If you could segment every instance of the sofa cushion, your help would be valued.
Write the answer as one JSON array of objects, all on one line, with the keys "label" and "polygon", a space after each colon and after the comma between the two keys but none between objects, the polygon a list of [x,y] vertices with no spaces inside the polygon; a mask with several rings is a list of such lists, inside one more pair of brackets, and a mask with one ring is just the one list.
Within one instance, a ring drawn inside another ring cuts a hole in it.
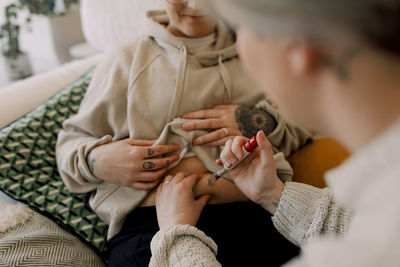
[{"label": "sofa cushion", "polygon": [[293,181],[312,185],[320,188],[327,187],[324,179],[324,175],[327,171],[336,167],[349,157],[350,153],[344,146],[334,139],[330,138],[319,138],[306,145],[287,158],[292,167],[294,172]]},{"label": "sofa cushion", "polygon": [[106,245],[107,225],[93,212],[88,203],[89,194],[73,194],[65,186],[58,173],[55,157],[55,147],[58,133],[62,127],[63,121],[77,112],[81,101],[92,77],[93,69],[91,70],[30,113],[0,131],[0,189],[9,196],[26,204],[33,209],[41,213],[78,236],[99,253],[104,252]]}]

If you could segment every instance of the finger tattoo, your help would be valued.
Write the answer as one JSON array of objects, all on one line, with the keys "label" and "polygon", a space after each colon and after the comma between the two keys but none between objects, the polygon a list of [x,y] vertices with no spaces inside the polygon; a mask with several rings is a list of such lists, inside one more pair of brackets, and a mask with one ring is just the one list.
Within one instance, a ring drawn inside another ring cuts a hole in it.
[{"label": "finger tattoo", "polygon": [[144,162],[142,167],[143,167],[144,170],[151,170],[155,168],[155,164],[152,162]]},{"label": "finger tattoo", "polygon": [[151,156],[155,154],[155,151],[151,149],[148,149],[148,156]]}]

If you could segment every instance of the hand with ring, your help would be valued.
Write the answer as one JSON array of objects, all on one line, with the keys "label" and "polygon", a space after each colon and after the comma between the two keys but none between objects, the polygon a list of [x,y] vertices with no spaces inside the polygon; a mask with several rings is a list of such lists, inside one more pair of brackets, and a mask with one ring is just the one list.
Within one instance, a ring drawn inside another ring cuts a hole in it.
[{"label": "hand with ring", "polygon": [[186,224],[195,226],[205,205],[206,205],[211,196],[207,195],[204,195],[195,200],[193,189],[195,185],[196,185],[200,178],[198,175],[190,175],[182,172],[172,176],[167,176],[162,184],[158,187],[156,195],[156,205],[157,217],[160,229],[179,224]]},{"label": "hand with ring", "polygon": [[126,139],[99,146],[92,150],[87,158],[88,165],[93,175],[102,180],[112,183],[135,188],[141,190],[151,190],[157,186],[167,171],[170,165],[180,158],[177,154],[170,154],[179,151],[179,146],[175,145],[164,145],[152,146],[155,141],[149,141],[130,139]]},{"label": "hand with ring", "polygon": [[193,122],[188,122],[183,124],[182,128],[186,131],[205,129],[213,129],[214,131],[202,136],[197,137],[193,141],[193,145],[198,145],[205,144],[209,146],[223,146],[227,140],[234,138],[236,136],[241,136],[242,134],[239,129],[239,126],[236,120],[235,112],[241,106],[237,105],[218,105],[212,109],[196,111],[187,113],[182,116],[183,118],[188,119],[199,119],[199,121]]}]

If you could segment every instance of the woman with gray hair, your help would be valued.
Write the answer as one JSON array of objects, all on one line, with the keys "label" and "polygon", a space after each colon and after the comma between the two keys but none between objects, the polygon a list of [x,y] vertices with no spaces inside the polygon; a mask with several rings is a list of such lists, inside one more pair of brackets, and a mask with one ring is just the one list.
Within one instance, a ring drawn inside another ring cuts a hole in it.
[{"label": "woman with gray hair", "polygon": [[[352,156],[341,166],[326,175],[328,189],[318,189],[308,185],[291,182],[283,183],[277,178],[270,144],[261,131],[256,135],[259,148],[230,173],[235,183],[245,195],[273,215],[272,221],[281,234],[302,249],[301,257],[291,261],[287,266],[400,266],[400,196],[397,191],[400,186],[400,119],[400,0],[303,0],[218,0],[211,3],[226,20],[239,27],[238,36],[241,56],[248,72],[278,105],[284,114],[309,129],[326,136],[334,137],[352,151]],[[158,188],[156,203],[160,230],[152,240],[152,266],[220,266],[216,259],[217,247],[213,241],[195,227],[203,206],[193,196],[192,187],[198,179],[195,175],[181,174],[165,178],[170,182]],[[248,139],[237,136],[233,141],[227,141],[221,155],[220,164],[229,167],[243,157],[241,147]],[[265,256],[273,258],[266,250]]]}]

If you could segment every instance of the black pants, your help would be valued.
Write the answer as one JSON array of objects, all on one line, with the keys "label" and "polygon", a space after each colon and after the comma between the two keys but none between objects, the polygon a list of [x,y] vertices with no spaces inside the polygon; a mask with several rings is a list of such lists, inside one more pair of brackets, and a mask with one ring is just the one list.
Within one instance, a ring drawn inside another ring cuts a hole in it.
[{"label": "black pants", "polygon": [[[279,266],[298,254],[300,249],[285,239],[273,226],[270,214],[258,205],[251,202],[238,202],[234,203],[215,205],[207,205],[204,209],[197,225],[196,226],[203,231],[215,241],[218,246],[217,260],[225,267],[232,266]],[[159,229],[157,220],[155,207],[142,207],[136,209],[128,215],[121,231],[109,241],[108,249],[110,254],[109,259],[109,266],[148,266],[151,257],[150,244],[152,238]]]}]

